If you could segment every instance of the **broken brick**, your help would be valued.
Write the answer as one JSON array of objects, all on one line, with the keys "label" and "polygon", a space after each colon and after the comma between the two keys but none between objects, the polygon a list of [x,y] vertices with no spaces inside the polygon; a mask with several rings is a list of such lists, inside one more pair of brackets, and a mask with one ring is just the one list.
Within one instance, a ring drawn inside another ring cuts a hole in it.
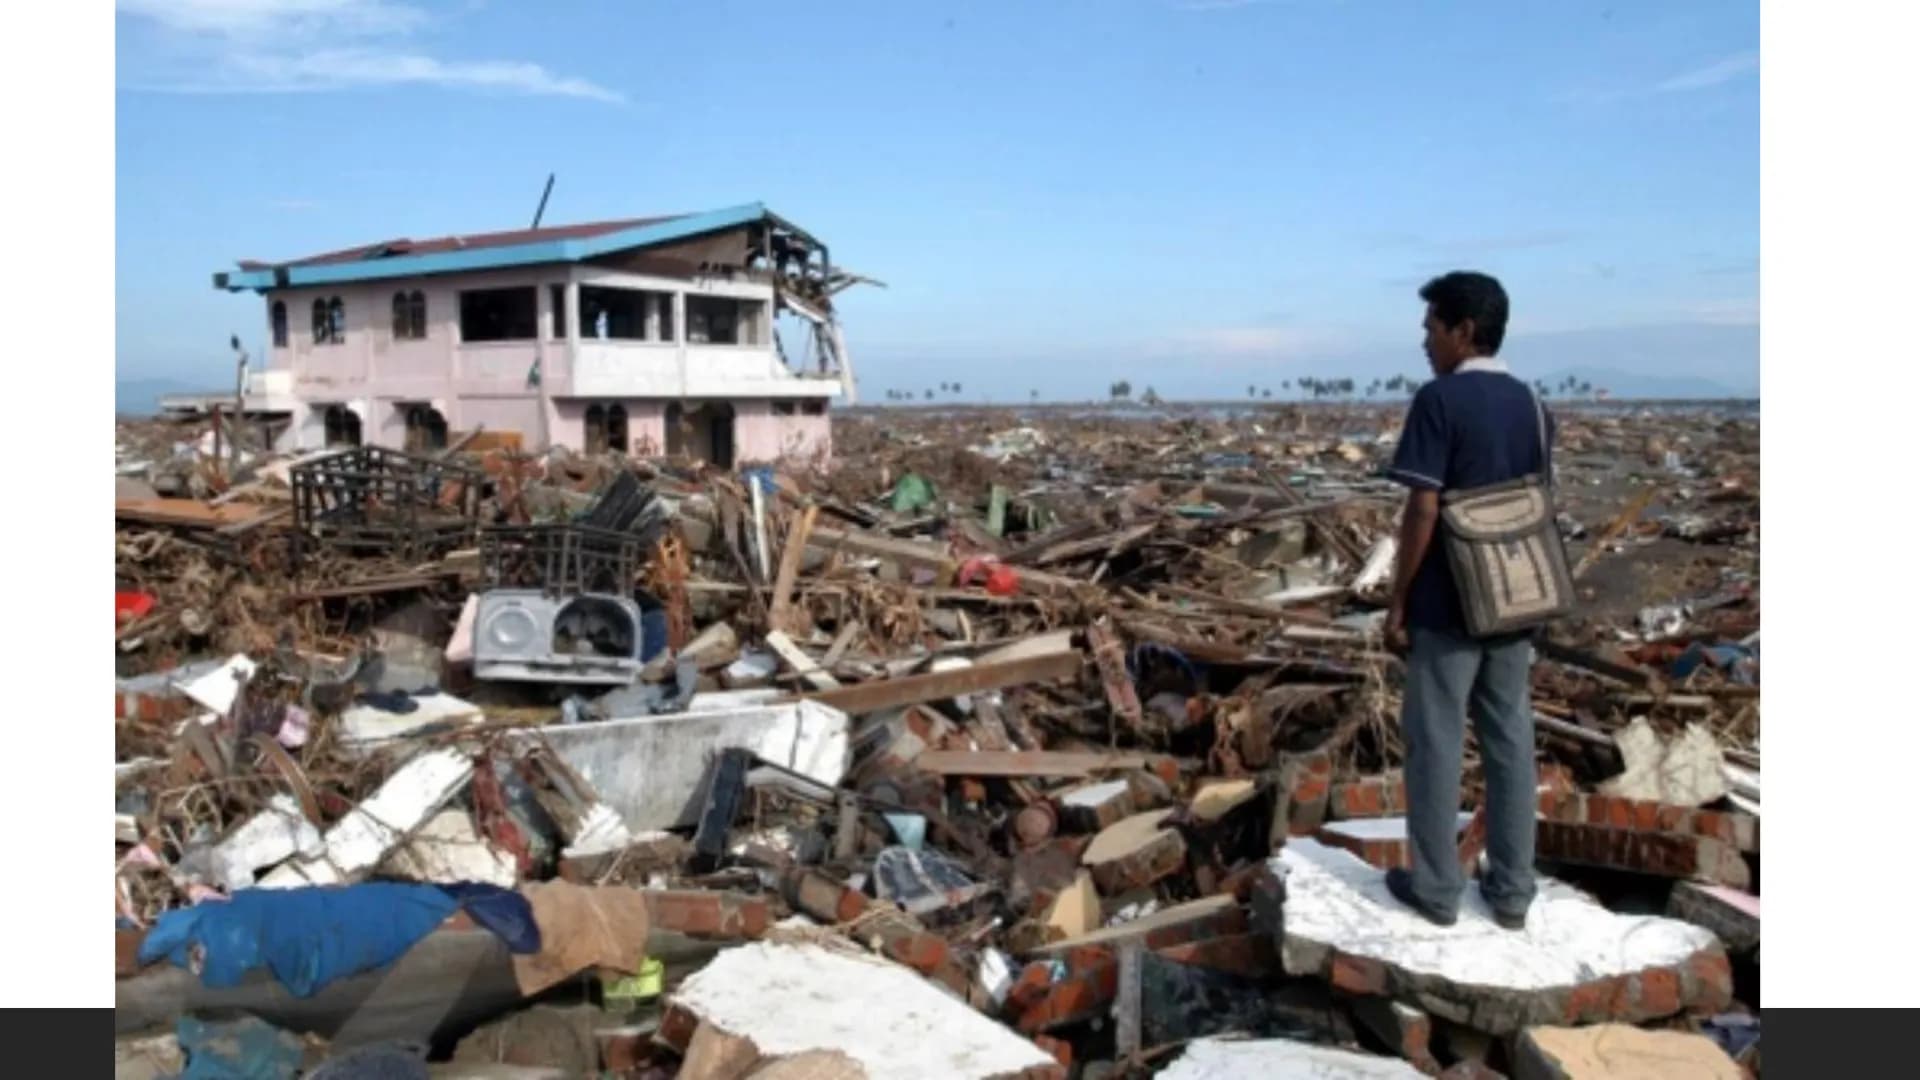
[{"label": "broken brick", "polygon": [[1115,895],[1147,886],[1178,871],[1185,864],[1186,844],[1178,831],[1161,825],[1169,815],[1169,811],[1153,811],[1128,818],[1101,832],[1085,850],[1081,860],[1091,871],[1096,885],[1103,895]]},{"label": "broken brick", "polygon": [[1225,936],[1162,947],[1155,950],[1158,955],[1172,962],[1252,979],[1272,978],[1283,974],[1272,938],[1266,934],[1251,933]]},{"label": "broken brick", "polygon": [[1442,1067],[1432,1051],[1433,1025],[1428,1014],[1407,1004],[1382,997],[1359,997],[1351,1002],[1355,1017],[1393,1052],[1423,1072],[1433,1075],[1440,1073]]},{"label": "broken brick", "polygon": [[1629,829],[1544,821],[1538,823],[1537,848],[1540,857],[1566,863],[1605,867],[1679,879],[1695,878],[1745,889],[1752,877],[1744,858],[1730,846],[1706,836],[1633,831]]},{"label": "broken brick", "polygon": [[693,937],[738,940],[759,938],[766,932],[771,920],[769,905],[765,898],[740,894],[691,890],[644,890],[650,922],[655,929],[674,931]]}]

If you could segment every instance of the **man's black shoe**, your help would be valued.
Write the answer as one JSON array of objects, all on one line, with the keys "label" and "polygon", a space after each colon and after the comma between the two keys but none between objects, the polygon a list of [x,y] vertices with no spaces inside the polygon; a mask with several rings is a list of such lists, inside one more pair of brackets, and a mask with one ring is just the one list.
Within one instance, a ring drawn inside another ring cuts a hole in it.
[{"label": "man's black shoe", "polygon": [[1495,923],[1502,928],[1511,931],[1525,930],[1527,913],[1524,909],[1516,913],[1502,909],[1499,905],[1495,904],[1482,887],[1481,895],[1488,905]]},{"label": "man's black shoe", "polygon": [[1395,899],[1405,906],[1415,911],[1430,922],[1443,927],[1453,926],[1458,916],[1453,913],[1440,914],[1422,903],[1413,892],[1411,875],[1405,868],[1392,868],[1387,871],[1385,877],[1386,886]]}]

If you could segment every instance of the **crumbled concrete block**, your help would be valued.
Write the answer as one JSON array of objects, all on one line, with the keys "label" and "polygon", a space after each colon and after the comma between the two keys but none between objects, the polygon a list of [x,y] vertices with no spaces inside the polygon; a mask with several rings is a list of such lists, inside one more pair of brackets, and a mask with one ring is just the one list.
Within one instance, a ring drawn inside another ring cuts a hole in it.
[{"label": "crumbled concrete block", "polygon": [[1333,821],[1385,817],[1405,814],[1408,805],[1404,777],[1400,772],[1395,772],[1334,784],[1329,797],[1328,815]]},{"label": "crumbled concrete block", "polygon": [[1274,1077],[1304,1076],[1324,1080],[1416,1080],[1424,1074],[1400,1059],[1366,1054],[1283,1039],[1235,1041],[1209,1037],[1191,1042],[1183,1054],[1158,1075],[1158,1080],[1267,1080]]},{"label": "crumbled concrete block", "polygon": [[368,797],[325,833],[325,852],[315,859],[297,858],[284,864],[258,882],[261,887],[283,888],[346,883],[360,879],[471,780],[473,760],[455,749],[424,751],[402,764],[372,796]]},{"label": "crumbled concrete block", "polygon": [[1189,803],[1190,814],[1197,822],[1217,822],[1238,807],[1253,799],[1257,793],[1257,787],[1253,780],[1236,779],[1208,781],[1201,786]]},{"label": "crumbled concrete block", "polygon": [[1475,889],[1466,890],[1456,924],[1442,928],[1400,905],[1387,891],[1382,873],[1349,853],[1308,839],[1290,842],[1269,865],[1269,874],[1282,880],[1285,897],[1277,926],[1258,927],[1276,935],[1288,973],[1323,977],[1348,994],[1394,997],[1445,1019],[1500,1036],[1542,1023],[1640,1022],[1689,1009],[1722,1009],[1731,999],[1731,970],[1723,949],[1710,932],[1673,919],[1616,915],[1560,882],[1543,878],[1523,931],[1501,930]]},{"label": "crumbled concrete block", "polygon": [[1094,882],[1104,895],[1114,895],[1151,884],[1178,871],[1185,861],[1186,845],[1179,832],[1162,826],[1171,811],[1152,811],[1127,818],[1104,830],[1089,844],[1082,856],[1082,863],[1091,870]]},{"label": "crumbled concrete block", "polygon": [[510,889],[519,878],[513,856],[496,849],[479,835],[470,814],[463,810],[449,809],[438,813],[385,859],[380,869],[389,876],[406,880],[447,884],[469,881],[485,882]]},{"label": "crumbled concrete block", "polygon": [[1441,1066],[1432,1049],[1433,1021],[1427,1014],[1412,1006],[1380,997],[1362,997],[1353,1000],[1353,1011],[1356,1019],[1398,1055],[1423,1073],[1435,1075],[1441,1072]]},{"label": "crumbled concrete block", "polygon": [[726,950],[702,970],[688,977],[672,997],[673,1007],[726,1034],[751,1041],[763,1056],[778,1057],[817,1051],[836,1051],[855,1061],[873,1080],[917,1080],[929,1076],[989,1079],[1041,1068],[1057,1076],[1063,1072],[1051,1055],[906,968],[879,959],[848,955],[810,944],[762,943]]},{"label": "crumbled concrete block", "polygon": [[[1342,848],[1356,854],[1369,864],[1381,869],[1411,866],[1411,851],[1407,821],[1404,817],[1360,818],[1325,823],[1316,831],[1315,838],[1324,843]],[[1457,815],[1457,835],[1463,835],[1474,817],[1472,813],[1462,812]]]},{"label": "crumbled concrete block", "polygon": [[1063,823],[1072,830],[1085,833],[1097,833],[1123,820],[1136,809],[1132,787],[1125,778],[1078,786],[1061,794],[1057,801]]},{"label": "crumbled concrete block", "polygon": [[1667,912],[1670,916],[1710,930],[1721,940],[1729,952],[1738,953],[1756,949],[1760,942],[1760,898],[1750,893],[1721,886],[1682,882],[1676,884],[1669,897]]},{"label": "crumbled concrete block", "polygon": [[1623,773],[1601,785],[1601,793],[1626,798],[1697,807],[1720,799],[1727,793],[1727,783],[1722,771],[1723,761],[1717,740],[1703,724],[1689,724],[1682,734],[1670,740],[1662,738],[1645,717],[1638,717],[1614,737],[1625,767]]}]

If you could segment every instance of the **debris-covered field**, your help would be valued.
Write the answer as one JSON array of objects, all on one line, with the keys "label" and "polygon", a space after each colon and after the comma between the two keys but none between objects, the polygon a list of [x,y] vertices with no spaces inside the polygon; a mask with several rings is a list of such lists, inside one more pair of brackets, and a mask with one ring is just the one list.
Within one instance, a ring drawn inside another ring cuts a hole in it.
[{"label": "debris-covered field", "polygon": [[[527,454],[479,438],[424,458],[375,449],[274,456],[250,433],[143,421],[118,426],[116,609],[117,1067],[123,1075],[349,1075],[742,1077],[1263,1076],[1734,1076],[1759,1072],[1759,430],[1757,409],[1558,405],[1561,525],[1585,607],[1541,645],[1534,673],[1542,890],[1523,932],[1497,929],[1471,889],[1457,924],[1440,930],[1394,905],[1380,872],[1405,860],[1398,661],[1380,642],[1401,490],[1379,476],[1397,437],[1401,406],[1280,406],[1239,410],[851,410],[837,417],[829,470]],[[1459,857],[1480,860],[1478,765],[1469,739]]]}]

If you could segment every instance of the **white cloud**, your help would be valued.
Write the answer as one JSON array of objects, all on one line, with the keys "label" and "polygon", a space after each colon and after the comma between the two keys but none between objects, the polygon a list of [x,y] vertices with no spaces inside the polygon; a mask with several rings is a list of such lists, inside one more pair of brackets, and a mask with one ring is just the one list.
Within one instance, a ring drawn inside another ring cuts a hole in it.
[{"label": "white cloud", "polygon": [[1663,81],[1652,88],[1652,94],[1666,94],[1708,88],[1726,83],[1749,72],[1756,71],[1760,65],[1758,52],[1747,52],[1726,57],[1715,62]]},{"label": "white cloud", "polygon": [[405,32],[425,24],[427,14],[416,7],[380,0],[116,0],[119,11],[148,19],[175,31],[242,37],[317,29],[374,35]]},{"label": "white cloud", "polygon": [[[402,86],[423,86],[510,94],[570,97],[616,103],[625,101],[620,94],[584,79],[558,75],[533,62],[497,59],[467,60],[440,58],[408,38],[430,22],[422,9],[388,0],[118,0],[118,11],[147,25],[158,36],[152,57],[165,57],[156,70],[133,74],[138,88],[187,93],[261,93],[316,92]],[[139,51],[122,44],[122,58]],[[325,47],[303,47],[300,42],[323,42]]]},{"label": "white cloud", "polygon": [[512,61],[445,62],[430,56],[373,49],[338,49],[296,55],[274,54],[247,54],[233,57],[240,84],[258,92],[293,92],[404,85],[424,85],[450,88],[514,92],[532,95],[570,96],[618,103],[622,96],[584,80],[558,77],[537,64]]},{"label": "white cloud", "polygon": [[1584,104],[1602,104],[1691,92],[1723,85],[1759,69],[1759,56],[1758,52],[1750,51],[1731,55],[1656,83],[1633,88],[1593,89],[1576,90],[1556,95],[1556,100]]}]

